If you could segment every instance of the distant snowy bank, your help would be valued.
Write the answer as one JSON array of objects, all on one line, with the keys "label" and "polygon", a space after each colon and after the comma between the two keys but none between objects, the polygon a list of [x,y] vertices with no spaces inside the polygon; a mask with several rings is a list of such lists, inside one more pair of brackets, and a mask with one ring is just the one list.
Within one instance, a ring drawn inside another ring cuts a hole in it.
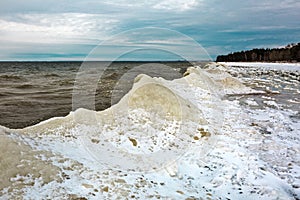
[{"label": "distant snowy bank", "polygon": [[217,63],[224,64],[230,66],[234,66],[239,67],[237,66],[244,67],[256,67],[268,69],[284,70],[291,71],[300,71],[300,63],[274,63],[256,62],[219,62]]}]

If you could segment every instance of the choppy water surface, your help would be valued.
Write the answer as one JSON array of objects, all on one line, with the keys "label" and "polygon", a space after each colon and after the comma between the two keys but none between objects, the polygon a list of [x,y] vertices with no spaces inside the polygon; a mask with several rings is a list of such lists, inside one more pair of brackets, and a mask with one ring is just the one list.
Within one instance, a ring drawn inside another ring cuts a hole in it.
[{"label": "choppy water surface", "polygon": [[[22,128],[56,116],[66,116],[72,109],[72,93],[76,76],[82,64],[81,62],[1,62],[0,67],[0,125],[12,128]],[[104,74],[100,79],[98,85],[95,100],[95,104],[96,110],[103,110],[109,107],[124,95],[131,88],[134,76],[140,73],[145,73],[145,68],[138,68],[138,66],[142,66],[150,63],[134,62],[116,62],[109,65]],[[152,76],[162,77],[169,79],[180,78],[185,69],[191,65],[190,63],[178,62],[159,63],[174,69],[174,73],[159,71],[153,71],[149,70],[148,74]],[[114,94],[115,97],[111,103],[111,94],[118,80],[130,70],[131,76],[127,76],[128,80],[125,80]],[[95,70],[103,70],[107,63],[103,62],[84,63]],[[136,67],[138,71],[132,72],[131,70]]]}]

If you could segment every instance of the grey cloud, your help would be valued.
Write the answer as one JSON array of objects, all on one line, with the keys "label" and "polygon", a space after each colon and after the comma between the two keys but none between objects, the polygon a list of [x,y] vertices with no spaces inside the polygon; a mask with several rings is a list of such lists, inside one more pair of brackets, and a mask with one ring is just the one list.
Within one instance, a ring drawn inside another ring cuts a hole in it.
[{"label": "grey cloud", "polygon": [[[233,0],[229,1],[217,0],[212,0],[208,1],[200,0],[187,9],[180,10],[173,4],[179,1],[166,0],[142,1],[134,1],[122,0],[110,1],[106,0],[102,1],[94,0],[62,0],[58,1],[54,0],[2,0],[0,3],[0,19],[21,23],[35,25],[44,25],[37,17],[35,19],[33,14],[41,14],[47,16],[62,16],[66,13],[100,14],[90,16],[77,21],[74,26],[78,26],[77,30],[81,30],[86,31],[88,26],[83,26],[85,20],[87,24],[97,21],[90,30],[100,37],[99,40],[103,39],[107,36],[131,29],[148,26],[162,27],[173,29],[189,36],[195,39],[204,46],[210,49],[210,53],[214,55],[221,53],[245,49],[253,46],[266,45],[270,46],[275,45],[283,45],[282,43],[297,41],[299,37],[300,17],[300,4],[299,0],[259,0],[247,1]],[[73,22],[63,18],[60,23],[69,25]],[[51,25],[55,28],[56,24],[53,22]],[[24,17],[25,15],[32,16],[32,18]],[[113,24],[109,19],[115,20]],[[86,37],[92,37],[88,33]]]}]

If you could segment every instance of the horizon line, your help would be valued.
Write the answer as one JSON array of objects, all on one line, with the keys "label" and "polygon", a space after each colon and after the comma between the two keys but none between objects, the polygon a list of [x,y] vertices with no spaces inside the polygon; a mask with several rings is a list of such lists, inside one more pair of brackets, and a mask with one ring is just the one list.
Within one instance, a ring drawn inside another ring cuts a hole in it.
[{"label": "horizon line", "polygon": [[0,64],[2,62],[113,62],[111,63],[116,62],[216,62],[212,60],[195,60],[191,61],[183,60],[119,60],[115,61],[105,60],[93,60],[89,61],[81,60],[0,60]]}]

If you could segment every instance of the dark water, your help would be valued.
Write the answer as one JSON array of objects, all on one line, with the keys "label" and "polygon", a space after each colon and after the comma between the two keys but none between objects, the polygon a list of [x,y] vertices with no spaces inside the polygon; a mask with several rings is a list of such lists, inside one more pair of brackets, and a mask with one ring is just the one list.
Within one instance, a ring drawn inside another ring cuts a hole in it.
[{"label": "dark water", "polygon": [[[76,75],[84,73],[91,76],[98,76],[97,72],[104,71],[104,74],[100,77],[96,87],[95,106],[95,110],[103,110],[115,103],[131,88],[134,77],[138,74],[143,73],[151,76],[162,77],[169,79],[180,78],[182,74],[191,64],[186,62],[166,62],[153,64],[140,62],[115,62],[111,64],[103,62],[96,62],[84,63],[84,65],[89,72],[80,72],[83,66],[81,62],[0,62],[0,125],[12,128],[22,128],[39,122],[54,117],[67,115],[72,109],[72,97]],[[91,84],[88,75],[85,84]],[[82,105],[82,107],[91,107]]]}]

